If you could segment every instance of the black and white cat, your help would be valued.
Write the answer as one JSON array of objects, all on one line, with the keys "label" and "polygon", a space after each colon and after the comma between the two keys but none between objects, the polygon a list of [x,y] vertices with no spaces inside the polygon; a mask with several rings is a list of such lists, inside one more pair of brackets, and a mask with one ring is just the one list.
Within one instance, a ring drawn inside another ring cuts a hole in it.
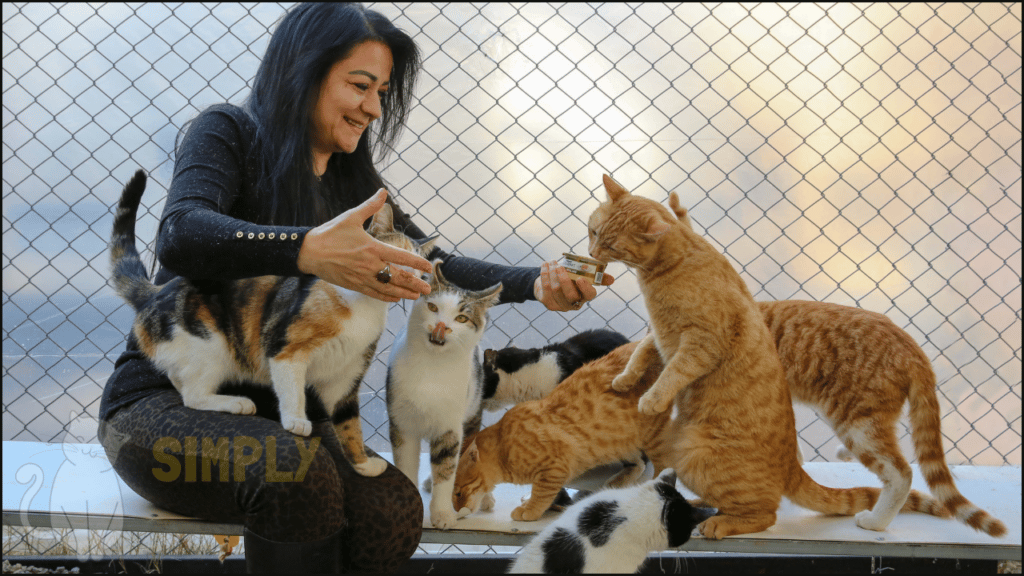
[{"label": "black and white cat", "polygon": [[563,341],[539,348],[521,349],[513,346],[500,350],[489,350],[485,351],[483,407],[490,412],[524,401],[540,399],[548,395],[555,386],[584,364],[603,356],[612,350],[629,342],[625,336],[612,330],[586,330]]},{"label": "black and white cat", "polygon": [[502,284],[479,291],[464,290],[445,280],[437,260],[428,279],[432,293],[418,298],[412,306],[406,327],[399,332],[391,349],[386,382],[387,408],[390,421],[390,437],[396,466],[415,483],[418,479],[421,440],[426,439],[430,445],[431,481],[425,488],[432,493],[429,509],[432,526],[442,529],[453,528],[458,516],[453,506],[452,491],[463,438],[478,431],[481,425],[483,376],[479,343],[488,322],[487,311],[499,300]]},{"label": "black and white cat", "polygon": [[509,573],[635,573],[642,565],[650,552],[678,547],[688,541],[694,528],[714,513],[713,509],[692,507],[675,487],[676,475],[672,469],[666,469],[657,478],[636,486],[625,488],[603,490],[586,497],[567,509],[525,546],[510,569]]}]

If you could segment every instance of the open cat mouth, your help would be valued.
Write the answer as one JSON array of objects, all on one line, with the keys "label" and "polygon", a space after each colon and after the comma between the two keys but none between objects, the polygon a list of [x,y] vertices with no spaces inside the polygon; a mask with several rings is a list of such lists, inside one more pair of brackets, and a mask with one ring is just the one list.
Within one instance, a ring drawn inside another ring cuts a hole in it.
[{"label": "open cat mouth", "polygon": [[446,342],[446,335],[448,331],[446,326],[443,322],[439,322],[432,331],[429,337],[430,342],[436,345],[443,346]]}]

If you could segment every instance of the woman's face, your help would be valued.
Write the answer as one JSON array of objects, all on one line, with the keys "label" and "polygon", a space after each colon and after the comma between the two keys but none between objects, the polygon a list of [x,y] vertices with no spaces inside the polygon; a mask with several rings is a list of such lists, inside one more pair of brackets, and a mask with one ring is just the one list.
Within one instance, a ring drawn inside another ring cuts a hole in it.
[{"label": "woman's face", "polygon": [[387,91],[393,63],[391,52],[385,44],[375,41],[368,41],[356,46],[347,58],[339,61],[332,66],[320,88],[319,98],[313,113],[313,140],[312,145],[317,173],[322,175],[330,155],[337,152],[351,153],[355,150],[362,135],[371,121],[378,119],[381,115],[381,96]]}]

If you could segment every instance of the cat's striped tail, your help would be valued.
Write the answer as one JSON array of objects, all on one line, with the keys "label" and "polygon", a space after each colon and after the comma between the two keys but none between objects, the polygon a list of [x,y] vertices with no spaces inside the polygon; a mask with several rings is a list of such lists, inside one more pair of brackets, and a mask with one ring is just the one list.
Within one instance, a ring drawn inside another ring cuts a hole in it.
[{"label": "cat's striped tail", "polygon": [[[820,485],[806,473],[802,467],[795,465],[794,470],[797,476],[790,489],[785,495],[797,505],[826,514],[839,515],[853,515],[863,510],[873,509],[882,490],[874,487],[833,488]],[[940,501],[916,490],[911,491],[900,512],[920,512],[939,517],[949,517],[949,513]]]},{"label": "cat's striped tail", "polygon": [[114,220],[109,248],[111,257],[111,276],[115,290],[137,311],[145,305],[157,292],[157,288],[149,280],[143,263],[135,245],[135,228],[137,213],[146,184],[146,174],[140,168],[123,189]]},{"label": "cat's striped tail", "polygon": [[936,379],[928,358],[920,348],[915,346],[915,350],[920,356],[919,361],[912,362],[909,371],[911,378],[909,393],[909,418],[911,423],[912,437],[920,469],[932,493],[951,514],[970,527],[995,537],[1003,536],[1007,531],[1004,524],[966,499],[958,490],[945,459],[941,431],[941,415],[936,393]]}]

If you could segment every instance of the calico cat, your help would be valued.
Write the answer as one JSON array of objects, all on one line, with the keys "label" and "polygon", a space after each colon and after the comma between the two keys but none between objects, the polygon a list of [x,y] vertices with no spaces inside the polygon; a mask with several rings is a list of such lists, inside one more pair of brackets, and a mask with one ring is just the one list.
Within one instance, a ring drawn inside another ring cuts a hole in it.
[{"label": "calico cat", "polygon": [[676,476],[673,470],[667,469],[657,477],[635,487],[604,490],[592,494],[574,504],[530,541],[519,554],[508,573],[636,573],[652,551],[678,547],[687,542],[694,528],[713,514],[713,510],[692,507],[676,488]]},{"label": "calico cat", "polygon": [[437,260],[428,279],[432,293],[421,297],[413,304],[406,327],[399,332],[391,349],[386,382],[387,407],[390,423],[390,437],[396,466],[414,482],[418,481],[420,445],[423,438],[430,444],[432,490],[430,516],[432,525],[441,529],[453,528],[458,516],[451,504],[454,474],[463,438],[479,430],[481,422],[482,372],[480,342],[488,321],[487,310],[498,302],[502,287],[501,283],[480,291],[466,291],[448,282],[442,274]]},{"label": "calico cat", "polygon": [[[483,429],[467,441],[469,445],[463,453],[457,468],[453,498],[454,507],[462,514],[476,513],[486,495],[499,483],[532,484],[531,498],[512,512],[513,520],[532,521],[538,519],[549,507],[565,483],[596,466],[635,458],[641,450],[650,458],[657,473],[668,466],[674,442],[662,433],[671,424],[668,412],[650,415],[640,413],[635,409],[639,398],[660,373],[661,365],[656,360],[651,363],[636,386],[624,393],[609,389],[612,378],[622,371],[637,345],[630,342],[600,358],[582,366],[542,399],[522,402],[509,409],[497,423]],[[633,483],[644,468],[637,470],[626,468],[605,485],[616,487]]]},{"label": "calico cat", "polygon": [[515,403],[544,397],[560,382],[585,363],[600,357],[629,341],[624,335],[612,330],[588,330],[572,336],[564,341],[538,348],[522,349],[513,346],[498,350],[486,350],[484,356],[484,381],[483,408],[489,411],[495,411]]},{"label": "calico cat", "polygon": [[[358,389],[385,325],[388,303],[311,277],[287,277],[265,276],[221,282],[216,292],[201,291],[181,276],[159,287],[150,282],[135,246],[135,219],[147,178],[140,169],[124,188],[115,218],[110,246],[112,277],[117,292],[138,312],[132,330],[142,352],[166,372],[188,408],[254,415],[257,406],[247,397],[217,394],[220,385],[238,380],[272,387],[279,401],[282,426],[293,433],[308,436],[313,428],[305,413],[305,387],[316,392],[333,416],[335,428],[350,464],[363,476],[377,476],[386,469],[386,461],[366,455],[359,414]],[[383,243],[424,255],[431,249],[433,239],[420,245],[394,229],[391,207],[386,204],[373,216],[368,232]]]},{"label": "calico cat", "polygon": [[[636,408],[644,415],[665,414],[673,403],[677,412],[667,432],[675,442],[672,465],[683,484],[720,513],[700,524],[701,534],[712,539],[764,530],[774,524],[782,495],[804,507],[827,514],[850,515],[872,508],[879,499],[879,488],[832,489],[819,485],[800,467],[791,395],[775,345],[759,310],[742,279],[723,255],[694,230],[674,191],[668,198],[673,212],[653,200],[633,195],[605,174],[603,179],[608,198],[589,216],[589,255],[604,262],[620,261],[635,269],[651,322],[651,333],[639,343],[624,370],[610,384],[615,391],[631,391],[652,362],[664,361],[664,370],[640,399]],[[913,490],[902,509],[944,514],[946,509],[933,499]]]},{"label": "calico cat", "polygon": [[945,460],[942,443],[940,410],[936,393],[936,379],[927,356],[913,338],[884,315],[856,308],[829,303],[794,301],[759,302],[758,306],[775,342],[794,401],[810,406],[832,427],[845,446],[840,452],[840,459],[856,458],[879,477],[883,484],[882,494],[873,508],[856,514],[859,526],[876,530],[885,530],[910,493],[912,470],[900,451],[895,427],[904,404],[908,402],[913,441],[921,470],[933,494],[953,516],[972,527],[993,536],[1002,536],[1007,531],[1003,524],[964,498],[957,489]]}]

